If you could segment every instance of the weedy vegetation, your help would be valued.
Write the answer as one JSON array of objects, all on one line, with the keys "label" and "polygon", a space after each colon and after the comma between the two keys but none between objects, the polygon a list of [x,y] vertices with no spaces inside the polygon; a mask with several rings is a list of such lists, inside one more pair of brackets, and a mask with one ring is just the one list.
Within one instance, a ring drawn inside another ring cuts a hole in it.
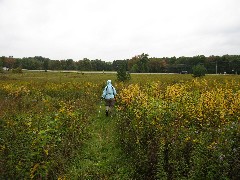
[{"label": "weedy vegetation", "polygon": [[[195,78],[187,74],[182,75],[140,74],[132,74],[128,82],[118,82],[115,74],[62,73],[58,72],[26,72],[21,73],[0,73],[0,179],[240,179],[240,77],[236,75],[209,75],[199,78]],[[112,117],[104,117],[104,105],[100,98],[107,79],[111,79],[118,93],[115,111]]]}]

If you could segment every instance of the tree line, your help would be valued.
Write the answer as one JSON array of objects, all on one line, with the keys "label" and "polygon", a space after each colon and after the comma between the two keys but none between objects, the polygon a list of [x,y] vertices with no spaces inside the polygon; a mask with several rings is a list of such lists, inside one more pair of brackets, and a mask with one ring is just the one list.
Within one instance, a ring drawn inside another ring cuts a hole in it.
[{"label": "tree line", "polygon": [[212,56],[207,57],[203,55],[199,55],[191,57],[165,57],[159,58],[155,57],[151,57],[147,54],[143,53],[143,54],[135,56],[130,59],[119,60],[115,60],[112,62],[108,62],[98,59],[92,60],[85,58],[81,60],[75,61],[73,59],[59,60],[53,60],[40,56],[19,58],[15,58],[11,56],[7,57],[4,56],[0,57],[0,67],[5,67],[10,69],[19,68],[31,70],[66,70],[89,71],[116,71],[120,68],[124,67],[126,71],[140,73],[192,73],[192,68],[195,66],[200,64],[206,68],[208,74],[225,74],[223,73],[232,74],[240,74],[240,55],[234,55]]}]

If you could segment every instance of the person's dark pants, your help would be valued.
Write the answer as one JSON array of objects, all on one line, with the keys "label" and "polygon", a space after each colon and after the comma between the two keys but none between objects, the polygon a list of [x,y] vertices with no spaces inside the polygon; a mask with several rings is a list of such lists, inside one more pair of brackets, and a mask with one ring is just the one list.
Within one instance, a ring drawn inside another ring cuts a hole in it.
[{"label": "person's dark pants", "polygon": [[105,99],[105,105],[112,108],[114,106],[115,102],[115,98],[110,98],[112,99]]},{"label": "person's dark pants", "polygon": [[115,99],[113,98],[109,99],[105,99],[106,112],[106,116],[110,115],[109,114],[110,111],[111,113],[111,110],[115,103]]}]

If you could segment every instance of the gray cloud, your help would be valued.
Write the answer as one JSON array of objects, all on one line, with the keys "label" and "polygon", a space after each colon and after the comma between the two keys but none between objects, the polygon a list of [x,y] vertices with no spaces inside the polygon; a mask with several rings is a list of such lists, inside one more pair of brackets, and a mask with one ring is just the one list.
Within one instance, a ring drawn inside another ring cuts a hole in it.
[{"label": "gray cloud", "polygon": [[110,0],[71,0],[67,1],[63,0],[0,0],[0,55],[19,57],[40,55],[54,59],[62,59],[71,58],[78,60],[86,57],[92,59],[101,59],[111,61],[115,59],[125,59],[144,52],[156,57],[171,56],[192,56],[200,54],[207,55],[240,54],[239,49],[240,40],[239,36],[240,24],[240,1],[236,0],[198,0],[194,1],[190,0],[171,0],[167,1],[159,0],[118,0],[114,1]]}]

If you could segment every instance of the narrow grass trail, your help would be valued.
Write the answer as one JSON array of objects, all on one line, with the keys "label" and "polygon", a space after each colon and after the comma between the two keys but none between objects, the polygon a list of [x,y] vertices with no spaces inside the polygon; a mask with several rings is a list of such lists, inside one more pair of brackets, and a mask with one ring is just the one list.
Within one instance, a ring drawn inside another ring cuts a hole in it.
[{"label": "narrow grass trail", "polygon": [[74,159],[68,173],[68,178],[73,179],[132,179],[131,176],[132,172],[129,160],[127,159],[121,151],[116,142],[116,116],[110,117],[106,117],[102,106],[101,112],[95,115],[92,119],[92,123],[89,129],[90,135],[90,139],[84,144],[79,156]]}]

